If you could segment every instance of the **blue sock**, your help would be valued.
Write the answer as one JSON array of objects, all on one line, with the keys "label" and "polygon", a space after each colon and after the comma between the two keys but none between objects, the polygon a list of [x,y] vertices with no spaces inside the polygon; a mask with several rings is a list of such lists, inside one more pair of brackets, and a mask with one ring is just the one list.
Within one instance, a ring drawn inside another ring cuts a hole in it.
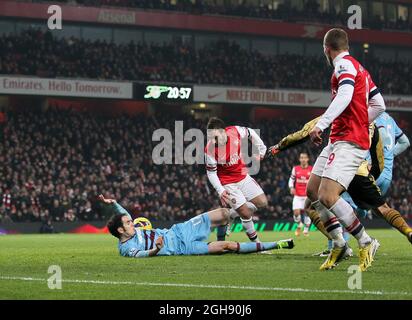
[{"label": "blue sock", "polygon": [[225,241],[226,233],[227,229],[227,225],[225,226],[218,226],[217,229],[217,241]]},{"label": "blue sock", "polygon": [[350,234],[346,231],[343,232],[343,237],[346,242],[348,242],[350,238]]},{"label": "blue sock", "polygon": [[333,246],[333,240],[328,240],[328,250],[332,250]]},{"label": "blue sock", "polygon": [[242,243],[238,243],[238,248],[237,252],[240,253],[249,253],[261,251],[264,251],[278,248],[278,246],[277,242],[263,242],[261,243],[257,242],[246,242]]}]

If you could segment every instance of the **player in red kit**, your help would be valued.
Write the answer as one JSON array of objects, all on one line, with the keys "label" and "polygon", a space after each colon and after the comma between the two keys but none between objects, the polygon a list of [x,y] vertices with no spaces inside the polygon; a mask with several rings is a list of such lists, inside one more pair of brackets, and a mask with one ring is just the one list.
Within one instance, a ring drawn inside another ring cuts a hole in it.
[{"label": "player in red kit", "polygon": [[306,195],[306,190],[312,168],[309,164],[309,155],[305,152],[301,152],[299,159],[300,165],[294,166],[288,183],[291,194],[294,196],[292,206],[294,218],[294,222],[298,223],[298,227],[295,232],[295,236],[300,236],[301,231],[303,224],[304,226],[303,234],[306,236],[309,234],[309,230],[311,223],[310,217],[304,214]]},{"label": "player in red kit", "polygon": [[314,165],[307,189],[307,195],[313,206],[319,213],[322,221],[333,242],[333,248],[325,262],[321,265],[320,270],[326,270],[334,268],[342,259],[349,255],[349,248],[343,236],[342,226],[358,241],[359,249],[359,267],[362,272],[370,267],[380,243],[369,236],[350,205],[340,195],[346,190],[366,156],[370,145],[369,134],[369,124],[375,120],[386,108],[382,97],[366,69],[354,58],[349,53],[349,43],[347,34],[344,30],[335,28],[328,31],[323,39],[324,51],[328,64],[335,68],[331,78],[332,102],[310,133],[311,140],[318,146],[322,143],[322,132],[331,125],[331,130],[329,142],[317,159]]},{"label": "player in red kit", "polygon": [[[208,143],[205,150],[206,166],[208,179],[218,194],[222,205],[231,207],[230,214],[232,221],[236,216],[240,216],[244,228],[249,239],[252,241],[260,242],[257,234],[255,230],[252,218],[254,212],[267,206],[267,199],[263,191],[256,181],[248,174],[248,170],[242,158],[242,145],[247,153],[247,139],[252,141],[259,151],[259,162],[264,156],[267,149],[260,137],[253,129],[237,126],[232,126],[226,127],[223,121],[218,118],[211,118],[208,123]],[[218,228],[218,240],[224,240],[228,227],[224,228]]]}]

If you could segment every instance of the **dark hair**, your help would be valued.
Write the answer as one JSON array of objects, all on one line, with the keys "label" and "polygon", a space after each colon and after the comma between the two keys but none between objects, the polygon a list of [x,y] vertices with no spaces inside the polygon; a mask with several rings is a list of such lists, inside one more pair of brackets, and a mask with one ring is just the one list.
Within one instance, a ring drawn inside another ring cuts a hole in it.
[{"label": "dark hair", "polygon": [[308,152],[307,151],[304,151],[300,152],[300,155],[304,154],[308,157],[310,157]]},{"label": "dark hair", "polygon": [[126,214],[115,214],[117,215],[113,215],[107,223],[107,226],[109,231],[114,237],[119,238],[120,238],[120,233],[118,232],[118,228],[121,227],[123,227],[123,222],[122,220],[123,216],[126,216]]},{"label": "dark hair", "polygon": [[325,36],[324,40],[324,44],[328,47],[329,47],[333,50],[337,51],[342,50],[348,50],[349,48],[349,42],[347,33],[342,29],[338,28],[333,28],[328,31]]},{"label": "dark hair", "polygon": [[209,130],[216,129],[224,129],[226,126],[224,122],[224,121],[219,118],[215,117],[211,117],[213,118],[210,118],[207,125],[207,129],[211,129]]}]

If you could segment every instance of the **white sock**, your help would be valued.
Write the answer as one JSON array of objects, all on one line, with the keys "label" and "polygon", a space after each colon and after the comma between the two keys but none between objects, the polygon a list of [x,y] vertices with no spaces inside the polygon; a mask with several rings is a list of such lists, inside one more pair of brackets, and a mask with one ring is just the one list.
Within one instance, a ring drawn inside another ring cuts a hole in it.
[{"label": "white sock", "polygon": [[304,223],[307,228],[309,228],[311,224],[311,220],[309,216],[306,215],[304,218]]},{"label": "white sock", "polygon": [[293,215],[295,223],[296,222],[297,223],[301,223],[301,215],[300,214],[298,215]]},{"label": "white sock", "polygon": [[338,220],[334,214],[330,211],[318,200],[311,204],[320,215],[320,218],[323,223],[326,230],[330,235],[333,240],[334,247],[343,247],[346,243],[343,237],[343,230]]},{"label": "white sock", "polygon": [[355,214],[352,207],[344,199],[340,198],[338,200],[330,209],[336,216],[349,233],[357,239],[360,247],[364,247],[372,241],[371,237],[366,233],[365,229]]},{"label": "white sock", "polygon": [[243,227],[245,230],[247,235],[251,241],[253,241],[260,242],[260,241],[255,230],[253,220],[252,218],[248,219],[241,219]]},{"label": "white sock", "polygon": [[308,233],[309,231],[309,230],[311,223],[311,219],[306,215],[304,218],[304,233]]}]

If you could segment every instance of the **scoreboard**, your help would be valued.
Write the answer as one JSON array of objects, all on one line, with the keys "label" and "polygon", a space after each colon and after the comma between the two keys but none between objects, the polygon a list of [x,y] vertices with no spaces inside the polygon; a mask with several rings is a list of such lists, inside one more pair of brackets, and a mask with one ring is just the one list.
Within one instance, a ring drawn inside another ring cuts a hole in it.
[{"label": "scoreboard", "polygon": [[139,100],[147,101],[172,102],[185,102],[189,103],[193,101],[193,86],[189,85],[177,85],[161,84],[137,83],[135,87],[135,98]]}]

